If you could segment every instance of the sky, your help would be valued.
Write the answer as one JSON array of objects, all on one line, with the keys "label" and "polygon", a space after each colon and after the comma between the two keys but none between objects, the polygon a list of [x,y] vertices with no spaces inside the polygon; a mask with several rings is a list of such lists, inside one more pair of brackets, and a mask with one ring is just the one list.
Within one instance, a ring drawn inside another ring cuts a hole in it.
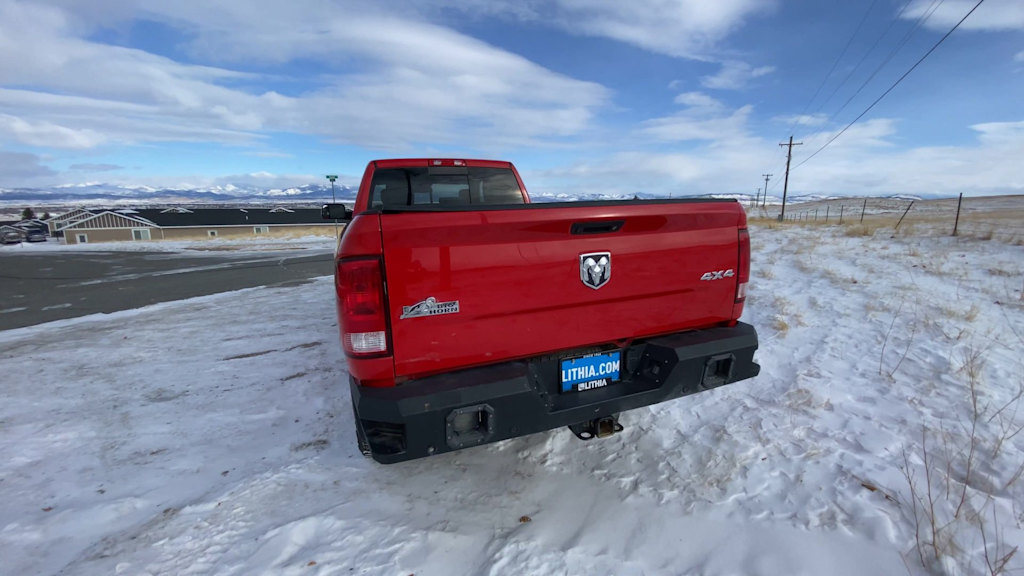
[{"label": "sky", "polygon": [[495,158],[515,162],[529,190],[548,193],[754,194],[769,173],[769,194],[781,195],[788,137],[796,138],[788,190],[795,194],[872,195],[1024,194],[1024,1],[986,0],[891,92],[831,144],[821,148],[887,90],[973,8],[976,0],[633,0],[627,3],[595,0],[395,0],[384,2],[313,0],[222,0],[218,2],[143,0],[0,0],[0,188],[96,183],[193,187],[240,184],[272,188],[324,182],[324,174],[339,174],[339,184],[356,185],[368,160],[393,157]]}]

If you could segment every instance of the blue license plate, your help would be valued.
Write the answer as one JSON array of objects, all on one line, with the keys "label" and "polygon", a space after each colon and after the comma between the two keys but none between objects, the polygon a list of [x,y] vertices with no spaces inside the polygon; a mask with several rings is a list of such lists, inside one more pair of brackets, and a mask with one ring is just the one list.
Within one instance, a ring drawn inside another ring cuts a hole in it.
[{"label": "blue license plate", "polygon": [[562,360],[560,364],[560,383],[562,392],[576,392],[603,387],[620,380],[620,367],[621,351],[589,355],[582,357]]}]

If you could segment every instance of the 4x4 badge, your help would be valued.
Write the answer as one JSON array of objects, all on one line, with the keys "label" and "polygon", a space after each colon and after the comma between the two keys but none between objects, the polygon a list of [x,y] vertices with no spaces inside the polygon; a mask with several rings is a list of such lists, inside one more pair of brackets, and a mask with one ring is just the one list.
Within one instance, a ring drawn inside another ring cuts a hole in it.
[{"label": "4x4 badge", "polygon": [[731,278],[735,276],[733,269],[729,269],[725,270],[721,270],[706,272],[701,276],[700,280],[705,281],[710,281],[723,279],[727,278]]},{"label": "4x4 badge", "polygon": [[580,280],[587,286],[593,289],[599,289],[610,280],[611,270],[611,256],[610,252],[597,252],[593,253],[582,254],[579,256],[580,268]]}]

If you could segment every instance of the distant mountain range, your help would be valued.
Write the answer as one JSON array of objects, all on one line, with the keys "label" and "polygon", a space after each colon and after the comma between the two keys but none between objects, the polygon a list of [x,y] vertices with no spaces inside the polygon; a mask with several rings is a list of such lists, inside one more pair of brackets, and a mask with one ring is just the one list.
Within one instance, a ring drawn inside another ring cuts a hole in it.
[{"label": "distant mountain range", "polygon": [[[144,186],[126,186],[92,183],[44,188],[22,188],[0,189],[0,206],[9,206],[90,205],[114,206],[150,204],[237,204],[241,203],[270,204],[318,204],[332,199],[332,191],[330,185],[311,184],[283,189],[270,189],[241,185],[230,185],[201,188],[159,188]],[[337,199],[350,201],[355,198],[356,189],[336,184],[334,192]]]},{"label": "distant mountain range", "polygon": [[[0,207],[9,209],[30,206],[35,208],[76,205],[104,207],[160,205],[165,204],[242,204],[279,205],[290,204],[317,205],[332,200],[332,191],[329,185],[311,184],[283,189],[269,189],[246,185],[229,185],[200,188],[162,188],[89,183],[42,188],[0,188]],[[638,192],[634,194],[613,194],[585,193],[571,194],[531,193],[531,198],[537,202],[577,201],[582,200],[619,200],[637,198],[645,199],[664,198],[660,195]],[[349,186],[335,185],[334,196],[339,202],[350,202],[354,200],[357,190]],[[836,195],[812,194],[808,195],[790,195],[788,201],[795,203],[838,199]],[[755,200],[752,195],[723,193],[702,196],[718,198],[731,198],[747,204]],[[920,201],[920,196],[895,195],[887,197]],[[781,204],[781,196],[767,198],[767,204]]]}]

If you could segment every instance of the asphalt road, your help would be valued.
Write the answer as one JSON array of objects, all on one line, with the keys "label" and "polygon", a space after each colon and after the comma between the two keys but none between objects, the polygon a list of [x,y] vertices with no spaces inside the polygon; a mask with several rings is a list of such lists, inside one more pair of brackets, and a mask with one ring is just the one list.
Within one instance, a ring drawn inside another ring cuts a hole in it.
[{"label": "asphalt road", "polygon": [[289,283],[332,274],[332,253],[327,250],[269,254],[259,253],[196,256],[177,253],[97,252],[59,253],[53,252],[28,254],[0,253],[0,330],[29,326],[56,320],[137,308],[147,305],[251,287]]}]

